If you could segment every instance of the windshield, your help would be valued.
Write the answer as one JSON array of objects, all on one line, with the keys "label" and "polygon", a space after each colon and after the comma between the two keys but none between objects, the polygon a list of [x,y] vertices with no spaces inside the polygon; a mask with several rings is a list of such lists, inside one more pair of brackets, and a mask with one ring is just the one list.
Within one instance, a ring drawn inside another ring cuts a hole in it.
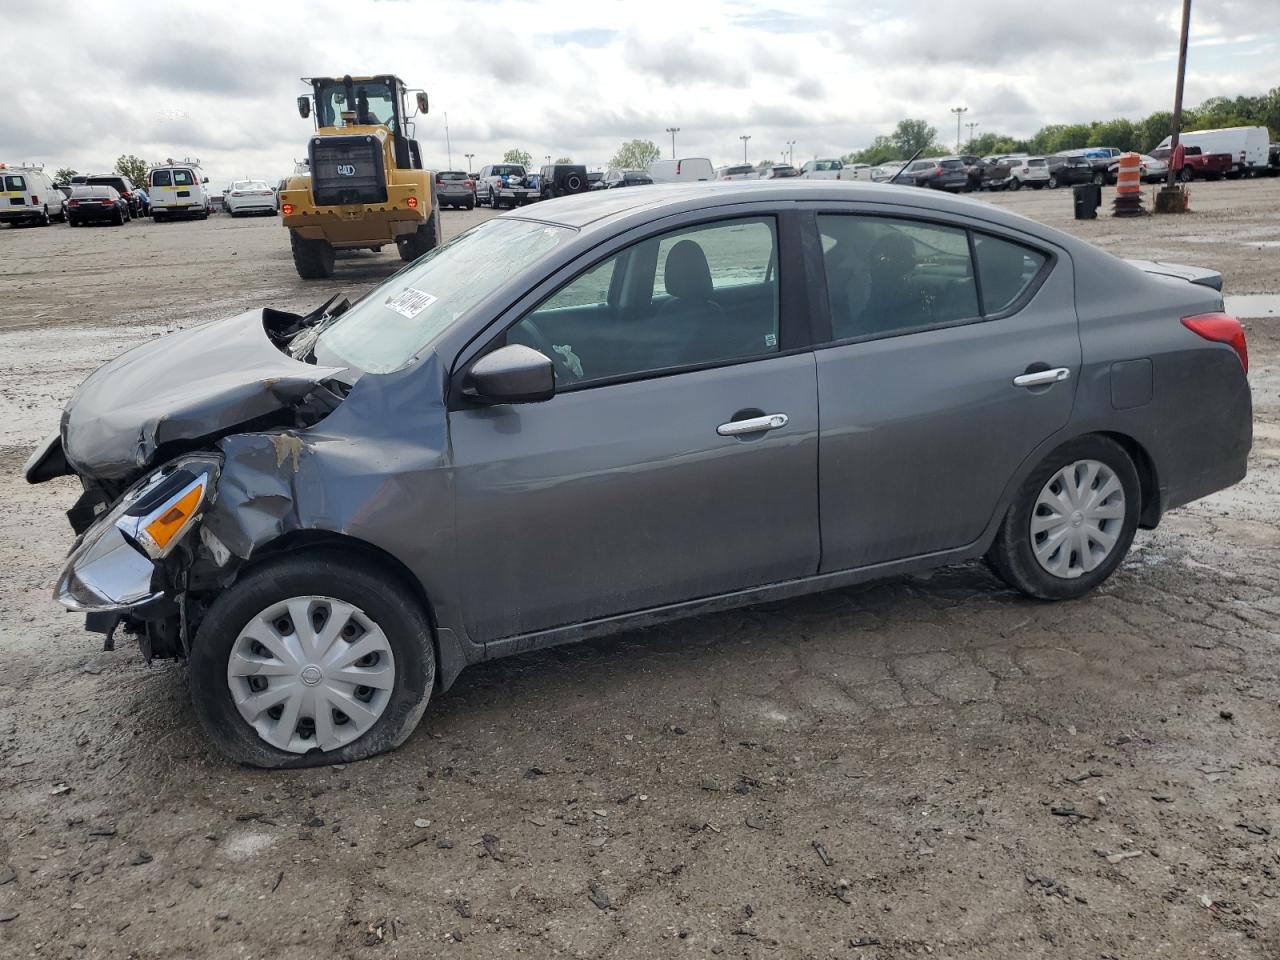
[{"label": "windshield", "polygon": [[397,132],[395,118],[395,93],[386,82],[375,80],[353,81],[354,103],[349,103],[345,86],[341,81],[326,81],[316,84],[315,106],[319,124],[323,127],[342,127],[347,125],[341,116],[345,112],[354,114],[353,124],[385,124],[393,133]]},{"label": "windshield", "polygon": [[496,219],[477,226],[413,263],[377,287],[335,319],[317,327],[315,335],[299,337],[290,351],[299,357],[314,347],[319,362],[345,364],[370,374],[389,373],[404,366],[433,339],[509,279],[526,270],[572,234],[569,228],[520,220]]}]

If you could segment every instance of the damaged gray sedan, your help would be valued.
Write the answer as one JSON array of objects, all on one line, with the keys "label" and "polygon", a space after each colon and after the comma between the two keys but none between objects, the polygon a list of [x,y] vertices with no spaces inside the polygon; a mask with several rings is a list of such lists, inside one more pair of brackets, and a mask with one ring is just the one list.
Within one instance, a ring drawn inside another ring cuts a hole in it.
[{"label": "damaged gray sedan", "polygon": [[187,658],[197,718],[230,758],[272,768],[365,758],[404,742],[428,705],[470,663],[673,618],[985,557],[1002,579],[1034,598],[1080,598],[1117,569],[1139,527],[1154,528],[1164,512],[1240,480],[1252,439],[1245,334],[1223,310],[1219,275],[1196,268],[1126,263],[1064,234],[987,205],[910,189],[815,181],[805,184],[699,184],[579,195],[492,219],[427,255],[354,302],[330,303],[305,316],[265,308],[151,341],[96,370],[68,402],[59,431],[26,464],[31,483],[76,474],[84,492],[68,513],[77,538],[55,594],[97,633],[135,635],[145,657]]}]

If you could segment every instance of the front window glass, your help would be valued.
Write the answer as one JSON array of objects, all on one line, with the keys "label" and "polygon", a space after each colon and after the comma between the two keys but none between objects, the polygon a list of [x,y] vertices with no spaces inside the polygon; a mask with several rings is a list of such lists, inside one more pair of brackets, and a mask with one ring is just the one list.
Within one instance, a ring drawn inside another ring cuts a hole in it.
[{"label": "front window glass", "polygon": [[294,347],[299,354],[315,345],[316,357],[321,363],[345,364],[369,373],[388,373],[403,367],[434,338],[509,279],[525,271],[573,233],[568,228],[519,220],[496,219],[485,223],[457,237],[418,260],[378,286],[333,321],[321,326],[314,335]]},{"label": "front window glass", "polygon": [[[318,122],[321,127],[342,127],[350,125],[384,124],[396,133],[395,112],[395,93],[386,82],[372,80],[363,80],[353,82],[352,91],[354,100],[349,100],[345,84],[337,81],[320,84],[315,100]],[[343,118],[344,113],[353,115],[349,121]]]},{"label": "front window glass", "polygon": [[772,218],[736,220],[690,228],[641,241],[579,275],[509,330],[506,342],[524,344],[544,353],[554,361],[557,383],[562,387],[716,362],[765,356],[779,351],[776,232]]},{"label": "front window glass", "polygon": [[833,338],[838,339],[887,336],[978,317],[980,311],[966,231],[951,227],[897,219],[843,215],[820,215],[819,220],[828,285]]}]

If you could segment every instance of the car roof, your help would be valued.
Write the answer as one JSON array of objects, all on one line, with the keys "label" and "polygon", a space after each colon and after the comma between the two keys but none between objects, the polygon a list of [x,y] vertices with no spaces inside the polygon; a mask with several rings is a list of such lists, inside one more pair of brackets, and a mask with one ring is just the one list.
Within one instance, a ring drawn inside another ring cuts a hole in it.
[{"label": "car roof", "polygon": [[577,194],[505,212],[500,217],[546,222],[574,229],[585,235],[610,232],[623,220],[649,221],[692,210],[704,210],[746,203],[776,203],[780,208],[798,202],[858,202],[870,204],[891,204],[900,212],[905,208],[915,208],[923,216],[931,212],[957,215],[1002,226],[1061,245],[1075,245],[1068,234],[986,202],[908,186],[849,181],[791,179],[785,185],[767,179],[762,180],[659,183],[636,190],[611,190]]}]

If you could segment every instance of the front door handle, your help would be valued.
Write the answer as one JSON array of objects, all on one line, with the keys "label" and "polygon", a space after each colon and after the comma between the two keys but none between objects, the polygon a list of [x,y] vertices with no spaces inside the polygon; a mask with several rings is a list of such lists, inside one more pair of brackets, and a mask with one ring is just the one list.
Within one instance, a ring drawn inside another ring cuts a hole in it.
[{"label": "front door handle", "polygon": [[775,413],[746,419],[727,422],[717,427],[717,432],[720,436],[731,437],[765,432],[785,427],[790,420],[785,413]]},{"label": "front door handle", "polygon": [[1027,373],[1017,376],[1013,380],[1013,385],[1020,387],[1032,387],[1049,385],[1068,379],[1070,375],[1070,368],[1060,367],[1036,372]]}]

